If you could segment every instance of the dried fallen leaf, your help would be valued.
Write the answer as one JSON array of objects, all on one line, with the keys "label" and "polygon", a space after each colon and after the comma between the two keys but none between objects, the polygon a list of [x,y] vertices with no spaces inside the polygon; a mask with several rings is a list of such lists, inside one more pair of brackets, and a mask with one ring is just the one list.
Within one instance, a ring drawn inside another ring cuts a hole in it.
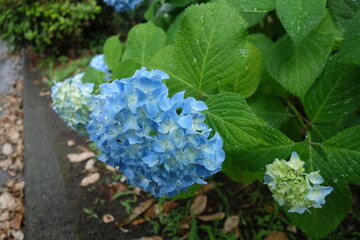
[{"label": "dried fallen leaf", "polygon": [[190,211],[195,215],[199,215],[200,214],[205,210],[207,202],[207,196],[203,194],[198,196],[197,196],[192,203],[190,207]]},{"label": "dried fallen leaf", "polygon": [[72,140],[68,140],[67,142],[67,146],[71,147],[75,145],[75,142]]},{"label": "dried fallen leaf", "polygon": [[9,213],[10,212],[6,211],[0,214],[0,221],[5,221],[9,219]]},{"label": "dried fallen leaf", "polygon": [[128,189],[128,187],[121,183],[117,182],[112,182],[112,183],[108,185],[109,200],[111,200],[113,196],[119,192],[127,191]]},{"label": "dried fallen leaf", "polygon": [[9,143],[5,143],[2,148],[2,153],[5,155],[10,156],[13,152],[13,148],[11,144]]},{"label": "dried fallen leaf", "polygon": [[145,212],[144,216],[152,218],[158,217],[161,213],[166,213],[175,208],[179,205],[177,202],[173,201],[167,201],[166,203],[165,201],[161,207],[159,204],[156,204],[154,205]]},{"label": "dried fallen leaf", "polygon": [[10,129],[8,133],[9,140],[14,143],[15,143],[19,140],[20,136],[19,132],[13,129]]},{"label": "dried fallen leaf", "polygon": [[97,169],[93,166],[95,165],[95,160],[93,159],[91,159],[87,161],[85,166],[85,170],[91,172],[95,171]]},{"label": "dried fallen leaf", "polygon": [[84,152],[77,154],[78,153],[73,153],[67,154],[67,156],[70,162],[75,162],[73,163],[80,162],[81,162],[90,158],[95,157],[95,153],[90,151],[86,151],[88,152]]},{"label": "dried fallen leaf", "polygon": [[297,227],[294,225],[289,225],[286,229],[286,230],[295,234],[297,233]]},{"label": "dried fallen leaf", "polygon": [[150,237],[141,237],[140,240],[163,240],[163,238],[159,236],[154,236]]},{"label": "dried fallen leaf", "polygon": [[19,240],[23,240],[24,238],[24,233],[22,231],[18,230],[12,230],[11,228],[10,233],[14,238],[14,239]]},{"label": "dried fallen leaf", "polygon": [[208,221],[219,220],[223,219],[225,217],[225,213],[224,212],[221,212],[217,213],[209,215],[197,216],[197,219],[204,221]]},{"label": "dried fallen leaf", "polygon": [[117,172],[117,169],[109,165],[106,165],[105,168],[110,171],[115,172]]},{"label": "dried fallen leaf", "polygon": [[109,223],[114,221],[115,219],[112,215],[108,214],[104,214],[102,218],[103,222],[105,223]]},{"label": "dried fallen leaf", "polygon": [[82,179],[81,184],[80,182],[80,186],[87,186],[94,183],[99,180],[100,176],[101,175],[97,172],[92,174],[91,174]]},{"label": "dried fallen leaf", "polygon": [[132,214],[120,222],[118,224],[119,227],[121,227],[124,225],[128,224],[134,220],[140,215],[148,209],[154,203],[155,199],[149,199],[141,203],[136,207],[134,209]]},{"label": "dried fallen leaf", "polygon": [[7,171],[12,164],[12,163],[11,159],[5,159],[7,160],[0,161],[0,168],[5,171]]},{"label": "dried fallen leaf", "polygon": [[12,229],[19,230],[21,229],[21,225],[23,217],[23,214],[19,213],[16,213],[14,217],[12,218],[10,222],[10,226]]},{"label": "dried fallen leaf", "polygon": [[3,210],[7,210],[9,211],[21,208],[21,206],[19,206],[19,201],[11,194],[7,192],[3,192],[0,196],[0,209]]},{"label": "dried fallen leaf", "polygon": [[227,234],[228,233],[235,229],[239,224],[239,220],[240,220],[239,216],[231,216],[227,218],[224,224],[223,229],[223,233]]},{"label": "dried fallen leaf", "polygon": [[49,96],[51,93],[51,91],[46,91],[42,92],[39,92],[39,96]]},{"label": "dried fallen leaf", "polygon": [[275,231],[273,231],[266,236],[264,240],[289,240],[289,239],[285,233],[284,232],[273,230]]},{"label": "dried fallen leaf", "polygon": [[134,220],[135,221],[131,222],[131,225],[135,225],[133,226],[139,225],[145,222],[147,222],[147,220],[143,218],[144,219],[140,219]]}]

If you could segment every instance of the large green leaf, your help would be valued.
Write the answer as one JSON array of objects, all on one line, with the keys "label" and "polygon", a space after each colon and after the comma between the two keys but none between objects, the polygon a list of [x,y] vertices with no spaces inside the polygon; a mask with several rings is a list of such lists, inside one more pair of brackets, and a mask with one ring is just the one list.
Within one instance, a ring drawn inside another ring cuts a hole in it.
[{"label": "large green leaf", "polygon": [[115,69],[113,70],[112,79],[117,79],[119,80],[123,78],[128,78],[133,76],[136,70],[137,70],[141,69],[141,65],[131,60],[125,60],[120,63],[116,65]]},{"label": "large green leaf", "polygon": [[358,80],[360,70],[360,66],[338,63],[338,57],[334,56],[328,63],[324,71],[320,77],[311,88],[305,97],[304,106],[306,113],[312,124],[316,126],[315,124],[332,122],[337,120],[360,106],[360,86]]},{"label": "large green leaf", "polygon": [[192,6],[187,9],[181,19],[181,23],[176,35],[174,46],[165,48],[152,59],[150,66],[165,71],[170,75],[171,79],[167,81],[167,85],[172,93],[177,91],[186,90],[188,95],[192,95],[196,97],[206,96],[216,92],[218,87],[223,83],[230,81],[234,74],[237,66],[243,63],[246,56],[248,45],[245,38],[246,32],[246,23],[233,8],[221,2],[204,4]]},{"label": "large green leaf", "polygon": [[301,98],[302,98],[321,72],[326,63],[328,55],[330,54],[332,48],[333,36],[329,35],[324,35],[312,32],[298,45],[294,45],[289,36],[286,35],[276,42],[270,53],[266,55],[266,63],[268,71],[273,78],[290,92]]},{"label": "large green leaf", "polygon": [[276,128],[280,128],[286,121],[288,121],[291,115],[280,98],[266,93],[261,92],[257,92],[256,94],[247,100],[247,101],[251,108],[253,112],[254,112],[263,118],[269,126]]},{"label": "large green leaf", "polygon": [[238,69],[233,78],[225,85],[221,86],[221,91],[233,92],[241,94],[244,98],[248,98],[255,92],[258,87],[263,68],[262,54],[260,50],[253,44],[249,44],[249,53],[243,65],[238,66]]},{"label": "large green leaf", "polygon": [[276,10],[279,17],[284,27],[291,38],[296,44],[300,43],[311,31],[318,23],[322,18],[325,12],[326,0],[276,0]]},{"label": "large green leaf", "polygon": [[105,43],[104,46],[104,58],[106,63],[109,68],[109,69],[113,71],[116,66],[120,61],[124,50],[124,44],[120,42],[119,37],[120,36],[113,36],[109,38],[108,38]]},{"label": "large green leaf", "polygon": [[92,91],[96,92],[100,85],[104,83],[104,79],[106,75],[106,74],[92,67],[87,67],[85,71],[84,75],[81,79],[82,82],[85,83],[94,83],[94,90]]},{"label": "large green leaf", "polygon": [[344,31],[353,17],[357,14],[356,13],[360,12],[360,0],[328,0],[328,5],[331,12],[331,13],[340,29]]},{"label": "large green leaf", "polygon": [[218,131],[224,142],[224,149],[230,151],[236,151],[241,148],[256,147],[260,142],[261,136],[256,127],[262,124],[254,113],[250,109],[245,100],[239,94],[233,93],[221,93],[216,95],[215,95],[205,101],[209,109],[206,113],[206,120],[209,125],[214,131]]},{"label": "large green leaf", "polygon": [[344,39],[339,53],[340,57],[340,61],[347,63],[353,63],[360,64],[360,12],[359,11],[353,18],[349,23],[349,24],[346,28],[345,34],[344,35]]},{"label": "large green leaf", "polygon": [[126,44],[126,49],[123,55],[122,60],[132,60],[141,64],[146,65],[151,58],[165,45],[166,35],[164,31],[160,28],[156,27],[153,23],[149,22],[148,23],[142,24],[137,25],[130,30]]},{"label": "large green leaf", "polygon": [[275,0],[256,0],[258,1],[250,0],[226,0],[226,1],[230,6],[234,7],[245,20],[248,24],[249,27],[254,25],[260,22],[265,16],[267,12],[273,10],[275,7]]}]

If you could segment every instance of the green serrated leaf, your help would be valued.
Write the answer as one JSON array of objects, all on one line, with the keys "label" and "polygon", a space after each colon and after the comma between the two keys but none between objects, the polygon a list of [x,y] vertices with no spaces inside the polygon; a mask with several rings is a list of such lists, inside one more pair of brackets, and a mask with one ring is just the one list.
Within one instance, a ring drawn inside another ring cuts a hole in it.
[{"label": "green serrated leaf", "polygon": [[282,159],[286,159],[290,154],[292,149],[295,145],[295,143],[282,133],[278,130],[268,126],[258,126],[256,130],[260,137],[261,135],[261,139],[257,145],[251,148],[245,149],[241,149],[235,152],[227,153],[227,158],[231,159],[239,164],[243,169],[256,172],[265,170],[265,165],[273,162],[277,158]]},{"label": "green serrated leaf", "polygon": [[303,97],[321,72],[326,63],[327,58],[331,51],[333,42],[333,36],[314,33],[310,33],[301,43],[295,46],[288,35],[286,35],[276,42],[274,46],[266,57],[266,63],[268,71],[273,78],[290,92],[301,98]]},{"label": "green serrated leaf", "polygon": [[328,0],[328,5],[329,9],[337,24],[337,26],[341,29],[339,30],[345,31],[345,29],[348,25],[351,20],[356,14],[356,13],[360,12],[360,0]]},{"label": "green serrated leaf", "polygon": [[166,35],[164,31],[160,28],[156,27],[153,23],[149,22],[144,24],[139,24],[132,28],[129,33],[128,38],[126,42],[126,49],[123,55],[122,60],[132,60],[139,63],[143,66],[147,64],[150,59],[165,45]]},{"label": "green serrated leaf", "polygon": [[264,177],[264,172],[255,172],[244,170],[239,163],[235,160],[227,158],[223,164],[222,167],[222,171],[232,180],[238,182],[245,183],[249,183],[255,181],[261,181]]},{"label": "green serrated leaf", "polygon": [[316,124],[336,121],[355,109],[360,106],[360,86],[358,83],[358,79],[360,68],[359,66],[347,64],[338,63],[338,56],[334,56],[328,63],[324,71],[320,77],[311,88],[305,97],[304,104],[305,111],[312,124],[316,126]]},{"label": "green serrated leaf", "polygon": [[195,1],[193,0],[169,0],[169,3],[173,5],[178,7],[182,7],[187,5]]},{"label": "green serrated leaf", "polygon": [[287,121],[288,121],[291,115],[280,98],[266,93],[258,92],[253,96],[247,100],[247,101],[251,108],[253,112],[254,112],[264,119],[268,125],[275,128],[279,128]]},{"label": "green serrated leaf", "polygon": [[245,98],[250,97],[256,90],[259,84],[260,78],[261,77],[263,64],[262,59],[262,54],[258,48],[254,45],[250,43],[249,46],[249,53],[246,58],[245,63],[238,67],[237,71],[231,81],[226,84],[227,85],[223,84],[220,88],[221,91],[233,92],[241,94]]},{"label": "green serrated leaf", "polygon": [[254,147],[260,144],[260,135],[255,127],[262,124],[254,113],[250,109],[246,102],[239,94],[233,93],[221,93],[216,95],[215,95],[205,101],[209,109],[206,113],[206,121],[211,128],[215,131],[218,131],[224,142],[224,149],[227,151],[235,151],[241,148]]},{"label": "green serrated leaf", "polygon": [[322,19],[313,31],[317,33],[327,35],[331,35],[335,37],[336,38],[342,38],[342,32],[336,27],[334,22],[331,16],[327,10],[326,10],[323,18]]},{"label": "green serrated leaf", "polygon": [[235,0],[226,0],[226,1],[230,6],[234,7],[245,20],[248,24],[249,28],[250,27],[258,23],[266,16],[267,12],[273,10],[275,7],[275,0],[256,0],[258,1],[250,0],[241,0],[243,1]]},{"label": "green serrated leaf", "polygon": [[276,10],[281,22],[289,35],[293,41],[297,44],[301,42],[311,31],[318,23],[322,18],[325,12],[326,0],[276,0]]},{"label": "green serrated leaf", "polygon": [[239,15],[236,10],[221,2],[215,2],[206,4],[191,6],[185,12],[176,35],[175,40],[174,47],[167,47],[152,59],[150,66],[167,72],[171,78],[167,83],[170,93],[186,90],[187,95],[191,95],[195,97],[207,96],[216,92],[219,85],[223,82],[229,81],[232,77],[235,71],[234,66],[242,64],[247,53],[247,44],[245,39],[246,31],[246,23]]},{"label": "green serrated leaf", "polygon": [[106,75],[106,74],[92,67],[87,67],[85,71],[84,75],[81,80],[84,83],[94,83],[94,92],[100,87],[98,86],[104,83],[104,79]]},{"label": "green serrated leaf", "polygon": [[353,63],[360,64],[360,12],[355,15],[351,21],[349,21],[349,25],[346,28],[344,36],[344,39],[339,53],[340,61],[346,63]]},{"label": "green serrated leaf", "polygon": [[136,70],[142,69],[141,68],[142,66],[138,63],[135,62],[131,60],[125,60],[118,64],[117,64],[113,71],[112,78],[113,80],[117,79],[119,80],[123,78],[128,78],[133,76]]},{"label": "green serrated leaf", "polygon": [[104,58],[106,63],[109,68],[109,69],[113,71],[116,66],[120,61],[124,50],[124,44],[120,42],[119,37],[120,36],[113,36],[109,38],[108,38],[105,43],[104,46]]},{"label": "green serrated leaf", "polygon": [[181,19],[184,14],[184,11],[179,14],[170,26],[166,34],[166,45],[173,44],[175,39],[176,33],[180,25]]}]

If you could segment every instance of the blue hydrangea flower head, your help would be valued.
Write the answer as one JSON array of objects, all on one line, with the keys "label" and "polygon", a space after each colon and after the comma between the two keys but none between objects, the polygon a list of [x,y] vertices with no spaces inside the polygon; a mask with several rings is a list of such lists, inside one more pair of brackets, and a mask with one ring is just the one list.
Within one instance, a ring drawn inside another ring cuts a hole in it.
[{"label": "blue hydrangea flower head", "polygon": [[110,72],[108,67],[106,63],[104,58],[104,54],[99,54],[95,56],[90,60],[89,66],[90,66],[104,73],[109,74]]},{"label": "blue hydrangea flower head", "polygon": [[82,135],[87,135],[86,127],[89,121],[90,113],[93,107],[92,102],[93,97],[92,93],[94,85],[93,83],[82,83],[81,80],[83,73],[80,73],[71,78],[69,78],[62,82],[56,82],[51,88],[52,93],[51,95],[53,102],[53,108],[58,115],[63,119],[68,126]]},{"label": "blue hydrangea flower head", "polygon": [[124,12],[132,10],[134,10],[136,5],[142,2],[144,0],[104,0],[104,2],[113,7],[114,7],[117,12]]},{"label": "blue hydrangea flower head", "polygon": [[316,208],[321,208],[324,203],[325,205],[325,197],[332,192],[333,188],[331,186],[327,187],[321,185],[324,181],[319,172],[319,171],[309,173],[305,173],[303,166],[306,162],[301,161],[297,153],[293,152],[289,161],[275,159],[273,163],[266,166],[266,173],[264,179],[265,185],[266,183],[273,194],[274,199],[282,206],[289,207],[288,212],[294,212],[302,214],[311,207]]},{"label": "blue hydrangea flower head", "polygon": [[177,93],[172,98],[168,98],[168,90],[162,80],[169,78],[167,74],[159,70],[147,71],[145,67],[140,70],[136,71],[133,77],[102,84],[100,88],[101,92],[96,98],[97,104],[92,113],[88,129],[91,141],[96,142],[102,154],[99,159],[123,172],[131,183],[158,197],[163,196],[172,196],[182,191],[186,191],[188,187],[196,183],[204,184],[206,178],[220,170],[225,157],[222,147],[223,143],[221,138],[217,132],[210,138],[211,129],[204,122],[206,115],[200,112],[207,109],[206,104],[193,98],[184,98],[184,92]]}]

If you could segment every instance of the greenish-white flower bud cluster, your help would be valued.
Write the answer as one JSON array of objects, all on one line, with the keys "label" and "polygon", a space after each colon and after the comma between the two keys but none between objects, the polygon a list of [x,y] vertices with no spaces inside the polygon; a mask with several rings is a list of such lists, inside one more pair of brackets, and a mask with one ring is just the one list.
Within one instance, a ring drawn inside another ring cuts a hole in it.
[{"label": "greenish-white flower bud cluster", "polygon": [[312,207],[317,208],[321,208],[321,205],[326,203],[324,198],[334,189],[331,187],[320,186],[324,181],[318,171],[307,174],[303,166],[306,162],[301,161],[297,153],[293,152],[289,161],[276,159],[273,163],[266,166],[266,172],[264,181],[268,186],[273,195],[274,198],[281,206],[290,207],[289,212],[304,213],[307,209]]},{"label": "greenish-white flower bud cluster", "polygon": [[83,73],[75,75],[73,78],[66,79],[64,82],[56,82],[54,86],[51,87],[52,92],[53,108],[64,121],[70,127],[74,130],[83,135],[87,135],[86,127],[87,127],[91,111],[92,111],[92,101],[93,96],[92,93],[94,85],[93,83],[82,83],[81,80]]}]

